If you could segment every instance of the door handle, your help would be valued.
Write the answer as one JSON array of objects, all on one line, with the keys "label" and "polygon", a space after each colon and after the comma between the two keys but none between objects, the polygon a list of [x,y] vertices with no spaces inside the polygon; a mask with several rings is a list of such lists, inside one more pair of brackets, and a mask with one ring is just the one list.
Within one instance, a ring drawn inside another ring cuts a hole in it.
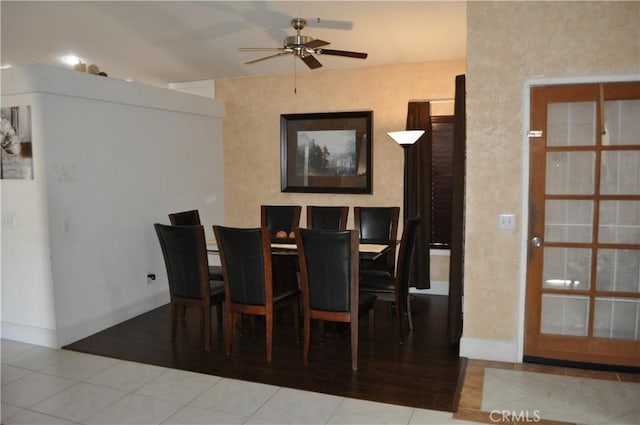
[{"label": "door handle", "polygon": [[536,236],[531,239],[531,244],[535,247],[540,247],[542,244],[542,239],[539,237]]}]

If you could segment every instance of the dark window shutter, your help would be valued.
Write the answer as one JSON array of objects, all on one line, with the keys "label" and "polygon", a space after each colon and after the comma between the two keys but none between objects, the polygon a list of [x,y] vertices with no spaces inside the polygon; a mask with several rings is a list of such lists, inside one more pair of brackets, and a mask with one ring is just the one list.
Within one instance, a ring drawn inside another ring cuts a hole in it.
[{"label": "dark window shutter", "polygon": [[432,130],[431,204],[431,248],[449,248],[451,243],[453,171],[454,116],[431,116]]}]

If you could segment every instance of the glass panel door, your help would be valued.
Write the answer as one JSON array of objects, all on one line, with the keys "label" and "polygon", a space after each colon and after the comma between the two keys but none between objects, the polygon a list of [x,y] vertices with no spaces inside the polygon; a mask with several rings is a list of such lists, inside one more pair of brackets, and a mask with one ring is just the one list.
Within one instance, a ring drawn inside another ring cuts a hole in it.
[{"label": "glass panel door", "polygon": [[640,366],[640,118],[640,82],[626,83],[538,87],[531,89],[532,130],[543,130],[543,137],[531,139],[529,237],[532,242],[528,251],[525,357]]}]

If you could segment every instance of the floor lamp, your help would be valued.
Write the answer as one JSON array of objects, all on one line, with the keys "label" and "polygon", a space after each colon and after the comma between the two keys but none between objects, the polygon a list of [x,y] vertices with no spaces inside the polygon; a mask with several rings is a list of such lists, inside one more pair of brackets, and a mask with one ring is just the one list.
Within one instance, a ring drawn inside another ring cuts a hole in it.
[{"label": "floor lamp", "polygon": [[416,143],[416,141],[426,132],[423,130],[407,130],[405,131],[396,131],[387,133],[391,138],[403,148],[404,154],[404,165],[403,208],[403,215],[406,220],[408,217],[408,197],[406,192],[408,185],[408,176],[409,172],[408,167],[408,147]]}]

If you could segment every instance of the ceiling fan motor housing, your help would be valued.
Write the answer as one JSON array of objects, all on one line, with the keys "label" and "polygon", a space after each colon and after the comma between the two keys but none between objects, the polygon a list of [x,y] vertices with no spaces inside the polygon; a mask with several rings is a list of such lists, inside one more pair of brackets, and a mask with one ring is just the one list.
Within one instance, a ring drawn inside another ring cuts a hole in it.
[{"label": "ceiling fan motor housing", "polygon": [[291,48],[305,44],[306,44],[314,40],[313,37],[307,36],[297,35],[295,36],[289,36],[284,39],[284,47],[289,47]]}]

